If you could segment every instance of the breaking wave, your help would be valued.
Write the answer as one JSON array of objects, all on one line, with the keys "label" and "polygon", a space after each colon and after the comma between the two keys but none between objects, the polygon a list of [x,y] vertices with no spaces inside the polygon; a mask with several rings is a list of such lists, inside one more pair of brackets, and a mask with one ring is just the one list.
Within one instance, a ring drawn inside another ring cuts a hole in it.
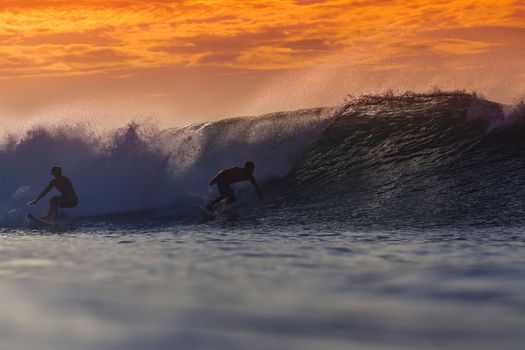
[{"label": "breaking wave", "polygon": [[[289,220],[318,221],[367,226],[398,226],[459,224],[478,225],[509,223],[524,223],[525,179],[525,108],[523,103],[507,107],[483,99],[473,94],[447,93],[365,96],[348,101],[338,108],[318,108],[246,118],[234,118],[164,130],[135,123],[103,135],[97,134],[82,125],[46,127],[35,127],[24,134],[6,139],[0,152],[0,166],[4,172],[0,188],[0,207],[3,224],[17,223],[28,210],[24,204],[34,198],[49,180],[48,169],[54,165],[62,165],[65,175],[71,178],[79,192],[80,206],[68,212],[74,216],[91,216],[164,209],[177,213],[191,208],[191,204],[203,202],[209,195],[208,181],[222,168],[243,164],[248,159],[256,161],[256,177],[262,183],[272,205],[278,203]],[[36,211],[44,212],[48,202],[43,199]]]},{"label": "breaking wave", "polygon": [[[523,185],[525,180],[525,109],[523,103],[509,108],[466,93],[436,93],[429,95],[406,94],[399,96],[369,96],[352,101],[332,125],[324,131],[323,136],[306,151],[291,173],[287,177],[286,188],[291,188],[288,194],[294,203],[308,202],[318,203],[333,220],[356,225],[405,226],[518,224],[525,222],[525,190]],[[317,212],[314,205],[303,211],[308,217],[324,220]]]},{"label": "breaking wave", "polygon": [[[243,164],[248,158],[256,162],[258,178],[262,181],[275,177],[284,177],[306,147],[321,134],[331,117],[330,110],[320,108],[286,113],[275,113],[253,118],[233,118],[220,121],[164,130],[157,130],[151,126],[132,123],[122,128],[103,135],[93,133],[88,127],[81,125],[64,125],[52,127],[36,127],[19,136],[10,136],[4,143],[0,152],[0,168],[4,170],[3,180],[0,184],[0,209],[3,214],[2,223],[18,223],[28,211],[25,203],[37,196],[50,180],[49,170],[52,165],[63,166],[63,173],[73,181],[80,199],[79,207],[67,211],[72,216],[95,216],[170,208],[174,211],[190,208],[192,203],[203,201],[207,197],[208,181],[222,168]],[[43,214],[48,206],[47,199],[42,199],[34,211]]]}]

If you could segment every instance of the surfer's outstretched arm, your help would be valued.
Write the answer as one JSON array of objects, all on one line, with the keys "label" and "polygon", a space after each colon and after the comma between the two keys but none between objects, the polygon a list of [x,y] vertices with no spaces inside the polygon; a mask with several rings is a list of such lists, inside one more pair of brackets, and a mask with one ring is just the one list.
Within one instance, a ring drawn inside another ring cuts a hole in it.
[{"label": "surfer's outstretched arm", "polygon": [[250,181],[254,187],[260,199],[260,200],[264,200],[260,187],[256,181],[254,177],[253,176],[250,180]]},{"label": "surfer's outstretched arm", "polygon": [[49,192],[53,187],[54,185],[52,180],[48,185],[38,196],[35,200],[29,202],[28,204],[31,205],[35,204]]}]

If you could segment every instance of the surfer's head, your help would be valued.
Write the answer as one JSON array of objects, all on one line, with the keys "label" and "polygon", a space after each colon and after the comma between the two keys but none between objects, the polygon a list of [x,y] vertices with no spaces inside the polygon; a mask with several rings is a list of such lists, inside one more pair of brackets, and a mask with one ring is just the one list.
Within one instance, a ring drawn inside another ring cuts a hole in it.
[{"label": "surfer's head", "polygon": [[55,166],[51,168],[51,174],[56,177],[57,177],[61,176],[62,172],[62,171],[61,167]]},{"label": "surfer's head", "polygon": [[244,166],[248,173],[253,173],[254,169],[255,166],[253,161],[246,161]]}]

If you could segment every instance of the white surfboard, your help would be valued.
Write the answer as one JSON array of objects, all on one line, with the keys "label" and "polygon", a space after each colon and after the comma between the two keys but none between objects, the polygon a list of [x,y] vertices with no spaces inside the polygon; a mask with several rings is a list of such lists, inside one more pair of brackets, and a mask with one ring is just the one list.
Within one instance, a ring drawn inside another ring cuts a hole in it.
[{"label": "white surfboard", "polygon": [[57,223],[56,221],[48,220],[45,219],[31,214],[27,214],[27,218],[32,221],[38,223],[50,226],[54,226],[58,224]]},{"label": "white surfboard", "polygon": [[215,219],[216,216],[215,213],[214,213],[206,208],[195,204],[194,207],[198,209],[202,214],[208,218],[213,219]]}]

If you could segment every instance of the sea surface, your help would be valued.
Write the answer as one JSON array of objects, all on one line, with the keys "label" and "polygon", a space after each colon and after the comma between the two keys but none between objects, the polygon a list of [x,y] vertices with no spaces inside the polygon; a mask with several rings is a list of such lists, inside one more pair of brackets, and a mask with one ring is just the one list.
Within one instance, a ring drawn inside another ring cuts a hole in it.
[{"label": "sea surface", "polygon": [[[425,95],[413,94],[359,97],[339,106],[232,119],[165,130],[134,124],[100,135],[81,125],[41,126],[5,140],[0,151],[0,167],[4,170],[0,203],[0,350],[40,350],[289,349],[522,349],[525,342],[525,140],[524,105],[502,106],[469,93],[437,93]],[[59,164],[74,183],[81,199],[78,208],[65,210],[57,227],[40,226],[25,219],[27,213],[41,214],[47,209],[45,199],[33,210],[25,206],[49,181],[49,167]],[[241,164],[248,159],[256,161],[255,174],[266,196],[260,203],[249,184],[236,185],[239,202],[219,209],[215,220],[204,217],[193,205],[205,203],[217,193],[206,184],[222,168]]]}]

